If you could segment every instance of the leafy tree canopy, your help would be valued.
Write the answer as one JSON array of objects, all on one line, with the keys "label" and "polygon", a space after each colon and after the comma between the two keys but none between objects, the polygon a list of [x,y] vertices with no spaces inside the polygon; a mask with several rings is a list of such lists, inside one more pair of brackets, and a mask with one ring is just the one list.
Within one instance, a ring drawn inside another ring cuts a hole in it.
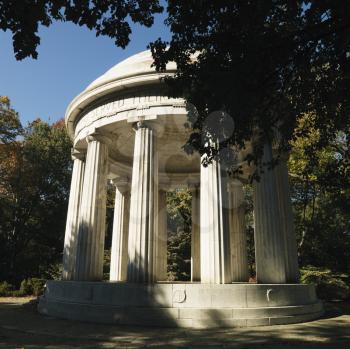
[{"label": "leafy tree canopy", "polygon": [[321,132],[315,123],[316,117],[312,114],[307,114],[300,119],[295,131],[294,140],[291,144],[292,148],[289,161],[289,172],[291,181],[291,193],[295,214],[296,231],[299,243],[300,264],[304,266],[311,265],[329,268],[335,271],[347,272],[350,267],[350,255],[349,251],[350,241],[350,204],[350,181],[349,170],[350,148],[345,136],[341,133],[330,143],[322,147],[318,146]]},{"label": "leafy tree canopy", "polygon": [[[276,0],[252,1],[230,0],[217,1],[203,0],[168,0],[168,17],[166,21],[173,35],[169,43],[159,39],[150,45],[157,69],[162,71],[168,61],[176,61],[178,68],[177,74],[168,81],[174,95],[183,95],[187,99],[190,112],[190,124],[193,128],[193,132],[186,146],[187,151],[198,150],[201,154],[214,155],[219,152],[208,144],[208,135],[220,141],[220,148],[225,149],[231,145],[241,147],[254,136],[257,144],[247,159],[257,161],[261,154],[263,142],[271,141],[275,133],[280,135],[280,151],[290,148],[288,144],[294,136],[293,131],[303,113],[312,112],[315,116],[315,122],[319,130],[318,146],[320,147],[333,141],[341,130],[349,138],[350,42],[350,2],[338,0],[326,1],[306,0]],[[195,112],[191,105],[197,107]]]},{"label": "leafy tree canopy", "polygon": [[[51,125],[37,119],[22,130],[17,114],[13,110],[13,115],[18,125],[17,132],[21,132],[21,137],[10,142],[0,144],[0,280],[6,280],[19,285],[21,280],[30,276],[43,277],[48,272],[50,265],[54,264],[61,260],[66,215],[69,193],[69,187],[71,172],[71,161],[70,154],[71,142],[67,134],[63,120]],[[14,127],[12,118],[6,125],[6,120],[1,119],[4,130]],[[3,139],[2,129],[0,135]],[[8,109],[11,110],[8,102]]]},{"label": "leafy tree canopy", "polygon": [[131,33],[130,22],[134,22],[149,27],[153,24],[153,14],[161,12],[162,8],[159,4],[158,0],[105,0],[101,1],[87,0],[12,0],[0,0],[0,29],[4,31],[9,30],[13,33],[13,43],[16,59],[21,60],[29,56],[37,59],[37,47],[40,43],[40,38],[37,33],[39,25],[49,27],[53,21],[66,21],[95,30],[97,36],[102,35],[108,36],[114,39],[117,46],[125,48],[129,41],[129,37]]},{"label": "leafy tree canopy", "polygon": [[167,246],[168,258],[168,279],[172,281],[186,281],[190,280],[191,274],[191,204],[192,196],[189,190],[178,189],[173,191],[167,192],[167,203],[168,223],[167,227],[168,231],[168,241]]},{"label": "leafy tree canopy", "polygon": [[18,115],[10,106],[10,101],[8,97],[4,96],[0,96],[0,144],[8,144],[15,140],[21,133],[22,129]]},{"label": "leafy tree canopy", "polygon": [[[252,151],[248,152],[247,160],[259,162],[263,144],[279,134],[279,151],[285,151],[294,135],[293,131],[300,117],[306,113],[314,113],[316,123],[320,130],[319,147],[332,142],[341,130],[347,138],[349,133],[349,104],[348,95],[350,80],[350,2],[340,0],[276,0],[252,1],[230,0],[215,1],[205,0],[167,0],[168,17],[166,22],[172,33],[171,42],[164,42],[161,38],[150,44],[157,69],[162,70],[168,61],[176,61],[179,70],[173,79],[168,79],[173,94],[184,96],[188,102],[190,127],[194,130],[185,147],[188,152],[196,151],[208,155],[210,159],[218,153],[223,156],[228,154],[227,149],[232,146],[242,147],[253,137],[255,141]],[[28,56],[37,57],[36,49],[41,40],[37,34],[39,25],[49,26],[54,20],[69,21],[96,31],[96,35],[106,35],[114,38],[117,45],[124,47],[128,44],[131,31],[130,23],[135,22],[150,27],[153,23],[153,15],[164,10],[157,0],[108,0],[104,1],[76,0],[24,1],[0,0],[0,29],[12,31],[16,59],[22,59]],[[220,141],[219,148],[207,141],[210,137]]]}]

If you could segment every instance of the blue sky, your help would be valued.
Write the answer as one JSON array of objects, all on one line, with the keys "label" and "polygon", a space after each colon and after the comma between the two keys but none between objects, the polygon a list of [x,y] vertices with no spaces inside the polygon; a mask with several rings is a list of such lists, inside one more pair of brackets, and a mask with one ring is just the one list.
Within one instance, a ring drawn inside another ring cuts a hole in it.
[{"label": "blue sky", "polygon": [[64,116],[65,110],[72,99],[78,94],[91,82],[117,63],[131,55],[146,49],[149,42],[155,40],[160,36],[164,39],[170,39],[168,28],[163,23],[165,14],[156,16],[154,27],[150,29],[136,25],[132,26],[133,32],[130,43],[125,50],[118,48],[110,38],[102,37],[96,38],[95,33],[69,23],[55,23],[48,28],[41,28],[39,32],[41,43],[38,49],[39,55],[37,61],[30,58],[20,61],[16,61],[13,51],[11,33],[0,31],[0,95],[10,96],[12,107],[19,113],[21,120],[25,126],[28,122],[38,117],[53,122]]}]

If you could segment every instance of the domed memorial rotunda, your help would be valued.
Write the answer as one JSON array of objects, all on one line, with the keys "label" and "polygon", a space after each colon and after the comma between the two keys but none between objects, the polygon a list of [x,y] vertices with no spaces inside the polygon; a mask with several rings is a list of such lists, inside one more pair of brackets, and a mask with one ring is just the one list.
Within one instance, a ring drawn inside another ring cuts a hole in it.
[{"label": "domed memorial rotunda", "polygon": [[[57,317],[95,322],[155,326],[174,326],[200,328],[269,325],[302,322],[317,318],[323,313],[323,306],[316,296],[314,286],[298,283],[297,255],[286,163],[282,162],[272,170],[267,170],[253,186],[254,192],[255,246],[256,282],[249,282],[246,239],[244,226],[243,185],[250,171],[249,166],[244,166],[245,174],[238,178],[228,177],[217,160],[204,167],[198,154],[187,155],[182,148],[190,132],[184,125],[187,119],[187,110],[183,99],[168,97],[162,77],[176,71],[176,64],[168,64],[166,73],[158,73],[151,65],[153,61],[149,50],[135,55],[116,65],[91,84],[71,102],[66,113],[66,125],[73,144],[72,157],[74,161],[64,246],[62,281],[48,281],[44,295],[40,299],[38,308],[41,313]],[[191,274],[191,282],[167,282],[167,225],[166,192],[176,188],[189,188],[192,192]],[[115,186],[115,204],[109,281],[103,281],[103,271],[107,184],[110,180]],[[267,162],[272,156],[271,146],[265,145],[264,158]]]}]

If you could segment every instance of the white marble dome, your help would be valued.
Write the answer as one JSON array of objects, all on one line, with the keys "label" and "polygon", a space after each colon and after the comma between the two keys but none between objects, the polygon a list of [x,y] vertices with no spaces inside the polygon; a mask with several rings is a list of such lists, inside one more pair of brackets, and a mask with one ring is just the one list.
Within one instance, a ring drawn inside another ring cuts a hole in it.
[{"label": "white marble dome", "polygon": [[[155,69],[156,68],[152,67],[153,62],[153,58],[150,50],[146,50],[131,56],[124,60],[114,66],[101,76],[92,82],[85,90],[91,90],[97,87],[111,82],[129,77],[136,76],[151,74],[155,74]],[[170,62],[167,66],[167,72],[176,71],[176,65],[174,62]]]}]

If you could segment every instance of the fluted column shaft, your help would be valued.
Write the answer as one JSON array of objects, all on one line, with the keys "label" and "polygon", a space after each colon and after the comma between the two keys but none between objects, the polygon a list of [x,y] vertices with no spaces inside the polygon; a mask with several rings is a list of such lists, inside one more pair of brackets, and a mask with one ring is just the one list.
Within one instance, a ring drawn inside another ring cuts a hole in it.
[{"label": "fluted column shaft", "polygon": [[200,281],[200,220],[200,206],[199,187],[197,186],[192,189],[192,215],[191,219],[192,223],[191,228],[191,281]]},{"label": "fluted column shaft", "polygon": [[73,167],[71,182],[68,208],[65,235],[63,257],[63,271],[62,276],[63,280],[74,280],[75,276],[75,265],[77,254],[78,225],[79,221],[79,215],[81,198],[82,194],[84,173],[85,169],[85,154],[75,150],[72,151]]},{"label": "fluted column shaft", "polygon": [[297,250],[297,246],[294,225],[294,220],[292,207],[290,193],[288,170],[286,159],[281,159],[280,163],[275,168],[275,173],[277,184],[277,189],[279,205],[280,209],[281,223],[284,236],[285,252],[286,281],[289,283],[294,283],[299,281],[299,274]]},{"label": "fluted column shaft", "polygon": [[201,282],[214,284],[229,283],[232,281],[230,248],[230,243],[228,226],[227,205],[227,188],[226,177],[221,169],[220,163],[214,159],[207,167],[201,165],[200,206],[200,256]]},{"label": "fluted column shaft", "polygon": [[245,227],[245,217],[244,198],[243,185],[239,180],[234,179],[229,182],[229,217],[230,231],[231,253],[232,282],[247,282],[249,279],[249,274],[247,252],[246,234]]},{"label": "fluted column shaft", "polygon": [[159,190],[158,199],[158,231],[157,256],[157,270],[156,281],[163,281],[167,280],[167,210],[166,195],[166,191],[162,190]]},{"label": "fluted column shaft", "polygon": [[142,283],[155,281],[156,270],[156,256],[157,230],[158,226],[157,217],[158,211],[158,166],[155,151],[155,139],[153,130],[143,123],[139,123],[135,128],[135,140],[133,164],[130,211],[129,235],[128,250],[128,264],[127,281]]},{"label": "fluted column shaft", "polygon": [[[264,167],[264,173],[260,173],[260,182],[254,182],[254,193],[253,197],[254,201],[255,237],[255,248],[256,264],[257,282],[262,283],[285,283],[286,279],[284,249],[284,239],[283,232],[281,227],[280,212],[278,200],[276,179],[274,171]],[[263,163],[269,163],[272,159],[272,152],[271,145],[264,145]]]},{"label": "fluted column shaft", "polygon": [[76,268],[76,279],[83,281],[93,281],[102,280],[103,276],[104,243],[105,237],[106,201],[106,189],[108,165],[108,149],[104,139],[99,135],[95,134],[87,137],[88,145],[83,189],[79,225]]},{"label": "fluted column shaft", "polygon": [[113,225],[110,268],[110,281],[126,281],[127,275],[128,251],[128,231],[129,225],[130,203],[130,191],[128,183],[120,183],[114,182],[116,188],[114,212]]}]

